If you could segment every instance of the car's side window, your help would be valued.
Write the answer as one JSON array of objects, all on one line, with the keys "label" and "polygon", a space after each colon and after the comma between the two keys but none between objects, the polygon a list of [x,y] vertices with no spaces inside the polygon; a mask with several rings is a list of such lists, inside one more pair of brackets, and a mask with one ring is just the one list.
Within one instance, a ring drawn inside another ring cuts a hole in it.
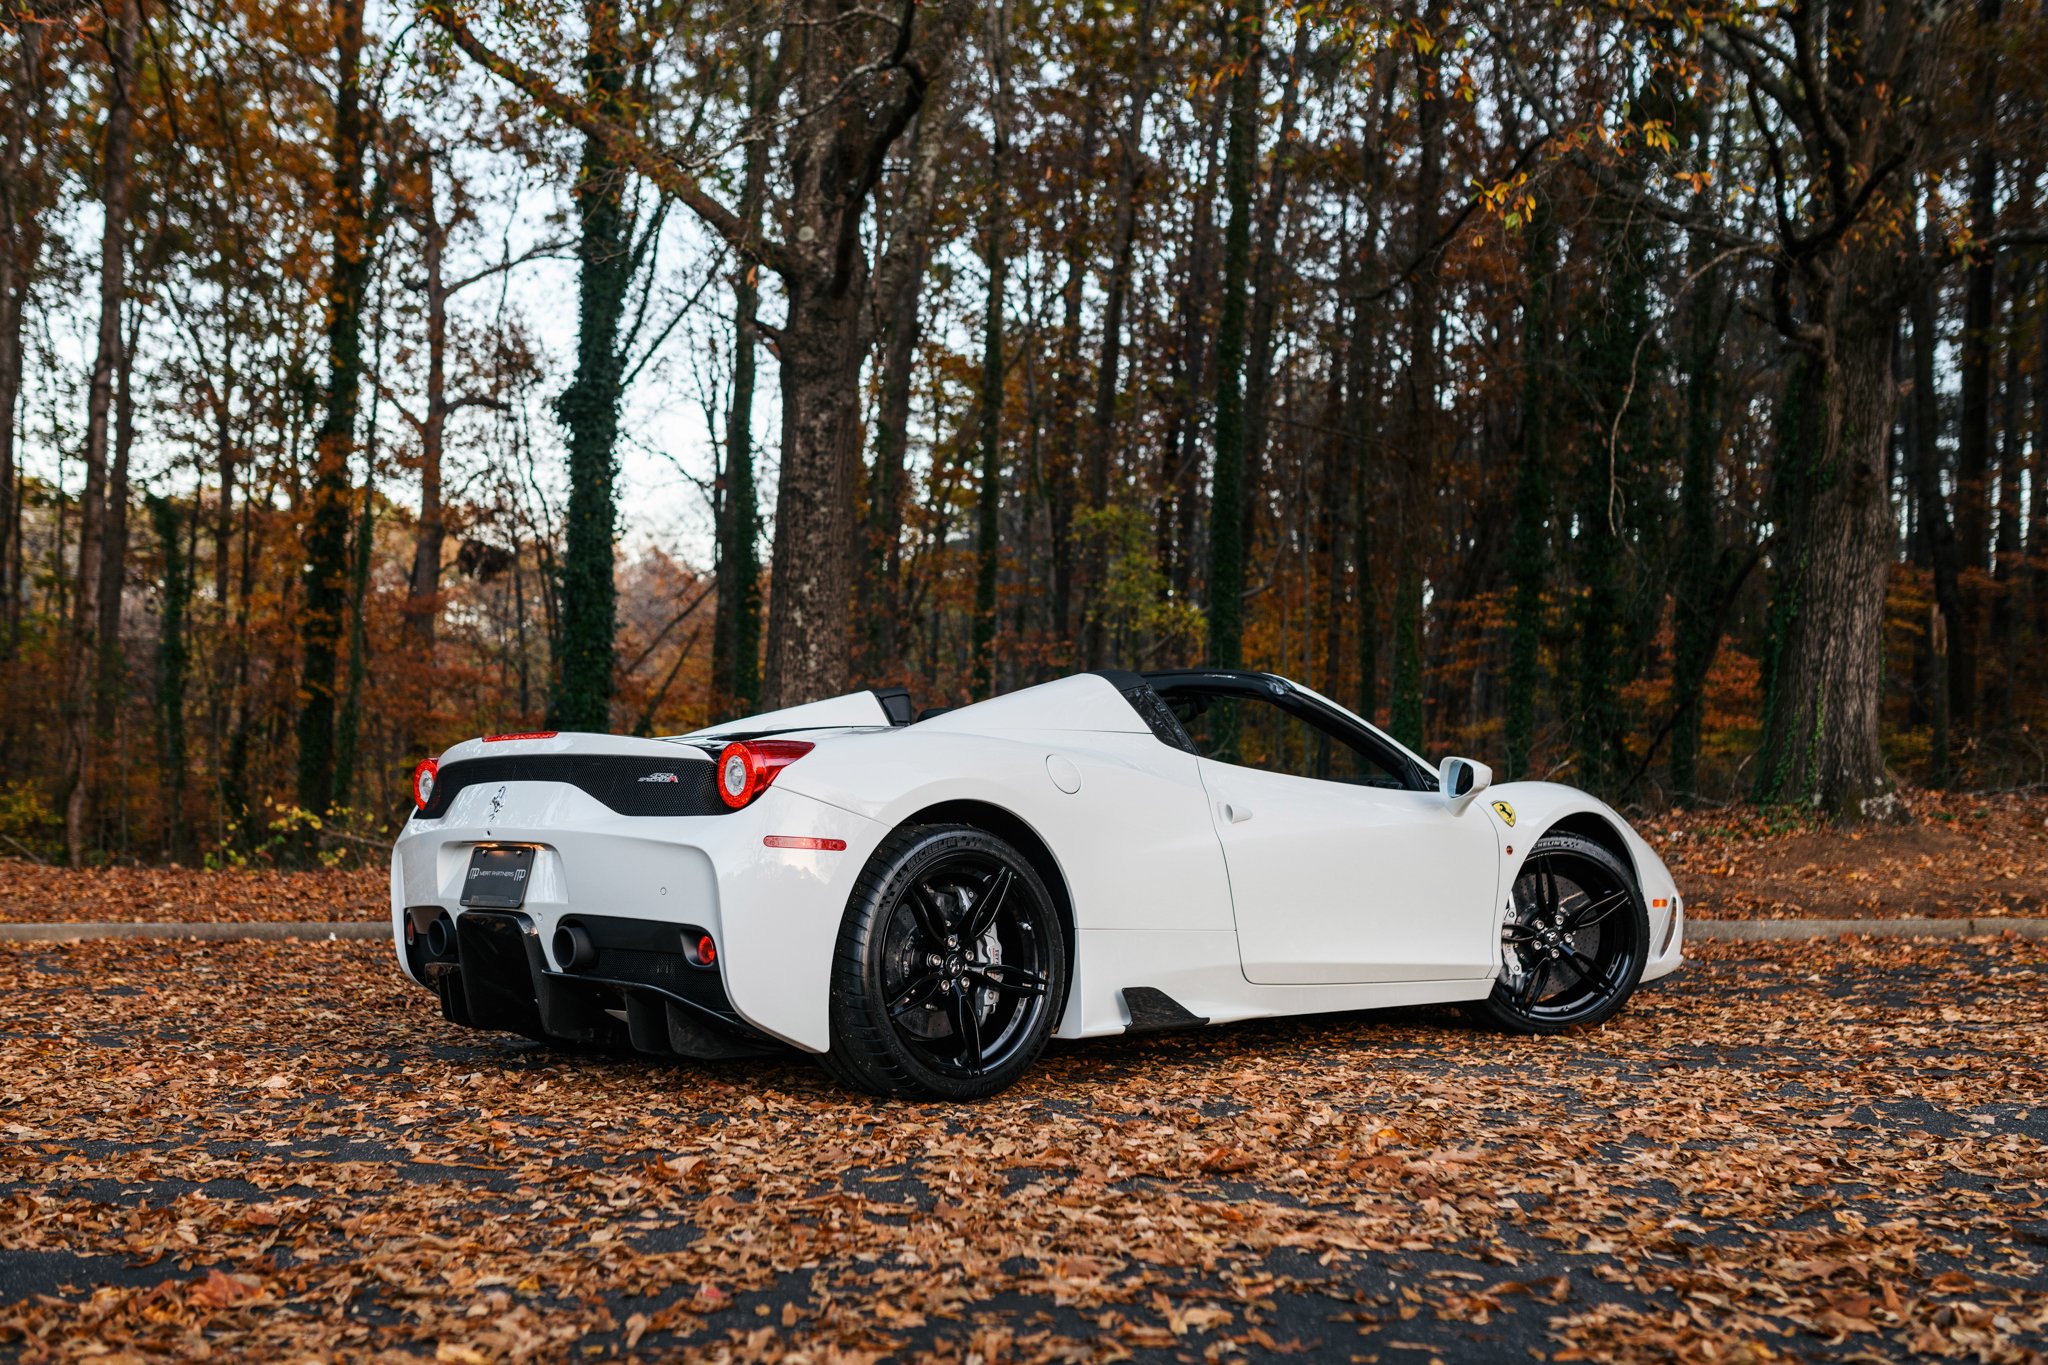
[{"label": "car's side window", "polygon": [[1407,773],[1335,732],[1261,697],[1232,693],[1175,692],[1168,702],[1203,757],[1261,770],[1301,777],[1401,790],[1411,786]]}]

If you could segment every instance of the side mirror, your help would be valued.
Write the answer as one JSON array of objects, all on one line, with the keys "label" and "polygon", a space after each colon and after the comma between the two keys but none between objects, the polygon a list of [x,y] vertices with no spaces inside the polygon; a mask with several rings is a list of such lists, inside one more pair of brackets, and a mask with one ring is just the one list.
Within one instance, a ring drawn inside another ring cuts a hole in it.
[{"label": "side mirror", "polygon": [[1483,763],[1460,757],[1446,757],[1439,766],[1440,790],[1446,799],[1459,809],[1463,808],[1471,799],[1490,785],[1492,777],[1491,769]]}]

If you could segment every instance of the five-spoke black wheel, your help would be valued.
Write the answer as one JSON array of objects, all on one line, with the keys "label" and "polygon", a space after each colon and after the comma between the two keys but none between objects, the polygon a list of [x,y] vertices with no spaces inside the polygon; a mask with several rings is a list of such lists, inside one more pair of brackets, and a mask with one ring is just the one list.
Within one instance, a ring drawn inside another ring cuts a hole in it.
[{"label": "five-spoke black wheel", "polygon": [[1603,1021],[1620,1009],[1638,984],[1648,956],[1649,934],[1646,910],[1632,873],[1610,850],[1577,836],[1554,834],[1540,840],[1520,869],[1501,931],[1501,972],[1491,995],[1478,1009],[1496,1025],[1518,1032],[1551,1033]]},{"label": "five-spoke black wheel", "polygon": [[825,1064],[841,1081],[878,1094],[964,1100],[992,1094],[1014,1082],[1041,1051],[1054,1025],[1065,987],[1065,946],[1061,923],[1045,885],[1027,860],[1006,842],[978,828],[946,825],[905,827],[883,843],[860,878],[844,923],[834,963],[831,1006],[832,1042]]}]

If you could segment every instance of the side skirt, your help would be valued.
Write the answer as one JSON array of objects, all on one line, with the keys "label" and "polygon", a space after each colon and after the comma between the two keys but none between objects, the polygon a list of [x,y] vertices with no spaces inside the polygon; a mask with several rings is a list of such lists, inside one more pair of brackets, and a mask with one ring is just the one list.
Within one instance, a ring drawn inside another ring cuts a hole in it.
[{"label": "side skirt", "polygon": [[[1084,930],[1078,936],[1074,981],[1057,1036],[1068,1039],[1119,1035],[1134,1027],[1142,1012],[1128,1003],[1133,991],[1157,992],[1193,1020],[1216,1024],[1250,1019],[1470,1001],[1488,996],[1495,980],[1493,973],[1460,979],[1348,984],[1260,985],[1246,981],[1238,958],[1235,934],[1227,931],[1170,931]],[[1193,1026],[1186,1020],[1177,1020],[1175,1026]]]},{"label": "side skirt", "polygon": [[1164,992],[1150,987],[1125,987],[1121,993],[1131,1020],[1124,1032],[1133,1034],[1202,1026],[1209,1022],[1207,1018],[1196,1016]]}]

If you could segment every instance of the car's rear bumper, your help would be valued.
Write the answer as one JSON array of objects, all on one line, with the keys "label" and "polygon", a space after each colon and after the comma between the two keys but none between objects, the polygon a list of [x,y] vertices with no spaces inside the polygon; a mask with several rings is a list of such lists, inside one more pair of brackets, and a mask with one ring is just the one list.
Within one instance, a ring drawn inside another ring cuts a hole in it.
[{"label": "car's rear bumper", "polygon": [[655,1055],[713,1059],[755,1054],[780,1046],[735,1013],[716,969],[693,963],[674,924],[589,916],[579,921],[596,941],[596,961],[584,968],[552,968],[533,917],[521,911],[472,909],[455,918],[438,954],[430,946],[429,927],[443,909],[408,906],[401,950],[413,975],[436,991],[444,1017],[457,1024],[567,1042],[634,1048]]},{"label": "car's rear bumper", "polygon": [[[439,994],[447,1010],[468,1010],[471,1024],[581,1041],[620,1039],[638,1046],[669,1031],[669,1003],[682,1019],[716,1030],[723,1018],[751,1039],[774,1038],[813,1052],[829,1047],[829,975],[840,923],[859,872],[887,830],[876,822],[804,796],[772,788],[740,812],[708,817],[621,816],[568,784],[516,781],[462,794],[442,819],[410,821],[394,847],[391,889],[396,954],[407,975]],[[504,911],[462,906],[471,854],[484,844],[528,846],[535,851],[519,914],[531,928],[517,936],[521,951],[493,957],[490,981],[510,981],[511,1004],[469,975],[470,923]],[[651,935],[632,954],[602,954],[593,971],[576,971],[555,949],[556,929],[573,922],[639,924]],[[422,916],[447,915],[464,960],[435,966],[418,953]],[[678,953],[701,935],[714,940],[715,967],[660,965],[659,954]],[[836,846],[815,849],[783,846],[792,835]],[[451,964],[460,975],[459,987],[447,983]]]}]

